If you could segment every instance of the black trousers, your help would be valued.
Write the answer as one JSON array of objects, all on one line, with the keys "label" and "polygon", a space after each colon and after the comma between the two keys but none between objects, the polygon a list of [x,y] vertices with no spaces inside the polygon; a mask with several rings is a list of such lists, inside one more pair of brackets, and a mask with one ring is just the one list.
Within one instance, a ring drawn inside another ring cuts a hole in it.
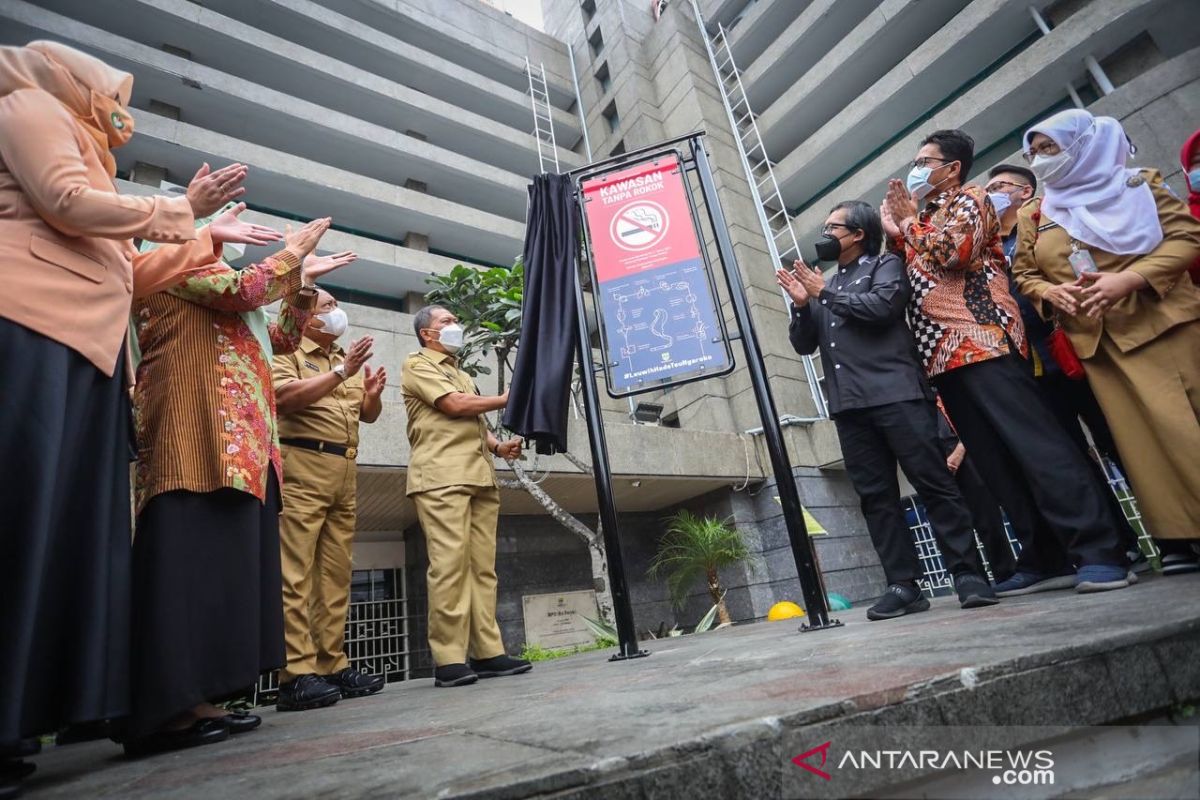
[{"label": "black trousers", "polygon": [[1109,511],[1127,550],[1138,550],[1138,534],[1129,523],[1119,502],[1109,487],[1108,478],[1102,466],[1091,457],[1088,441],[1083,429],[1085,424],[1098,452],[1115,463],[1121,473],[1127,475],[1106,419],[1086,380],[1076,381],[1068,379],[1060,373],[1034,380],[1063,428],[1086,458],[1098,485],[1102,487]]},{"label": "black trousers", "polygon": [[889,584],[917,580],[925,575],[902,509],[896,468],[898,463],[926,506],[930,523],[950,573],[957,575],[968,572],[980,573],[971,516],[945,463],[939,444],[935,404],[922,400],[913,400],[837,413],[835,420],[847,471],[860,498],[862,512]]},{"label": "black trousers", "polygon": [[1096,564],[1118,565],[1127,563],[1122,538],[1108,508],[1104,489],[1097,484],[1088,460],[1062,428],[1019,356],[1009,355],[955,369],[934,379],[941,397],[974,464],[1019,531],[1028,532],[1028,545],[1023,538],[1022,565],[1029,559],[1035,559],[1049,569]]},{"label": "black trousers", "polygon": [[975,468],[969,452],[964,458],[954,476],[956,484],[970,512],[976,533],[985,550],[993,577],[998,582],[1010,577],[1017,569],[1017,560],[1008,539],[999,503]]}]

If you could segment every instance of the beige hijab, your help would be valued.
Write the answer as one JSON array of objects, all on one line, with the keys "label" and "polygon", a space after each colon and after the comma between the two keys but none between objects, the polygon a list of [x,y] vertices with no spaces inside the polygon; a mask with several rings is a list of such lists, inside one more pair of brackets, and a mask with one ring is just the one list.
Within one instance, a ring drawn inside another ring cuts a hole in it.
[{"label": "beige hijab", "polygon": [[110,151],[128,141],[133,132],[133,119],[127,109],[133,82],[133,76],[110,66],[90,55],[57,42],[39,40],[22,47],[0,47],[0,97],[21,89],[37,88],[51,94],[70,112],[93,139],[98,153],[110,176],[115,175],[116,163]]}]

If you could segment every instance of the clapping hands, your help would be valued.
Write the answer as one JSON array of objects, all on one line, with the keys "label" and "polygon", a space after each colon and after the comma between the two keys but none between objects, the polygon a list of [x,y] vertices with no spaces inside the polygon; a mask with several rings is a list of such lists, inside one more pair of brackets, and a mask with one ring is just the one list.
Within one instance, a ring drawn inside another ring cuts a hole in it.
[{"label": "clapping hands", "polygon": [[242,221],[237,217],[246,210],[246,203],[239,203],[231,209],[215,218],[208,226],[211,237],[215,243],[237,243],[259,245],[264,245],[284,239],[283,234],[271,228]]},{"label": "clapping hands", "polygon": [[351,251],[344,251],[323,256],[309,253],[303,260],[305,283],[312,283],[327,274],[351,263],[357,259],[357,254]]},{"label": "clapping hands", "polygon": [[776,271],[777,282],[785,291],[797,307],[802,307],[812,298],[817,297],[825,287],[825,280],[822,273],[809,267],[802,259],[797,259],[793,264],[793,270],[780,269]]},{"label": "clapping hands", "polygon": [[199,219],[210,216],[232,200],[244,194],[246,190],[242,185],[248,173],[248,169],[245,165],[237,163],[212,171],[208,163],[204,163],[194,176],[188,186],[186,195],[192,209],[193,217]]},{"label": "clapping hands", "polygon": [[[888,189],[881,210],[881,215],[884,219],[885,232],[892,236],[898,235],[917,216],[917,206],[903,181],[896,179],[890,179]],[[893,229],[888,229],[889,221]]]}]

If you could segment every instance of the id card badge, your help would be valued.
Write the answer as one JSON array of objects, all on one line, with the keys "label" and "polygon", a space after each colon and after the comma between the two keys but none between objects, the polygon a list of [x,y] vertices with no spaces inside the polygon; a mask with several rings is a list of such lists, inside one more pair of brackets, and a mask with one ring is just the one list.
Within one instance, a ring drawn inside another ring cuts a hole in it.
[{"label": "id card badge", "polygon": [[1085,273],[1093,273],[1098,271],[1094,260],[1089,251],[1085,250],[1075,250],[1069,255],[1068,260],[1073,269],[1074,273],[1078,277]]}]

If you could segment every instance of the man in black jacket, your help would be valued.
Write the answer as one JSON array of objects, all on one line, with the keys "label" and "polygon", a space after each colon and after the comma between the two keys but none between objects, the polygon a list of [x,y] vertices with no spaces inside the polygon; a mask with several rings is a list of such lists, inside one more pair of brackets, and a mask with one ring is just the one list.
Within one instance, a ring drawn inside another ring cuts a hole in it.
[{"label": "man in black jacket", "polygon": [[777,273],[778,282],[794,303],[789,333],[794,349],[804,356],[820,349],[831,413],[836,425],[847,471],[860,498],[862,511],[889,585],[883,597],[866,613],[870,620],[890,619],[930,608],[915,581],[924,575],[901,505],[896,469],[898,463],[921,496],[964,609],[992,605],[998,600],[980,570],[971,517],[957,489],[939,446],[936,411],[904,314],[910,291],[903,261],[893,253],[880,254],[883,234],[879,213],[867,203],[852,201],[837,205],[828,216],[816,252],[821,261],[837,261],[829,281],[802,261]]}]

